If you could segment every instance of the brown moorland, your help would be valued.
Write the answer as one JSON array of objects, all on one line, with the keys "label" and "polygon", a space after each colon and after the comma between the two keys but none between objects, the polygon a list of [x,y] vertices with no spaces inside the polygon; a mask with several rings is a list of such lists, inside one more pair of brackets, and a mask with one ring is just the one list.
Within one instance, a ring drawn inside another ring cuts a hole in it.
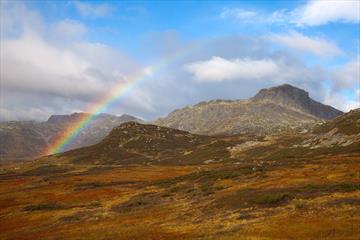
[{"label": "brown moorland", "polygon": [[227,137],[211,137],[196,135],[173,129],[135,123],[126,123],[114,129],[106,139],[96,145],[38,159],[30,162],[3,166],[0,173],[0,239],[137,239],[207,239],[260,239],[360,239],[360,143],[359,139],[360,111],[356,110],[315,128],[314,132],[298,134],[293,133],[263,136],[242,135]]}]

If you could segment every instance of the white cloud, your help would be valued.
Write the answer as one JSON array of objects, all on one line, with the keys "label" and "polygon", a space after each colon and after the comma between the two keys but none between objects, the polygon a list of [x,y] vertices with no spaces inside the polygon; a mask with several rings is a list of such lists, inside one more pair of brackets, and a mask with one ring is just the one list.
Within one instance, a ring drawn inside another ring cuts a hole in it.
[{"label": "white cloud", "polygon": [[25,90],[40,93],[51,93],[58,96],[80,98],[84,97],[89,98],[92,96],[104,93],[109,90],[111,86],[125,80],[130,74],[141,69],[142,67],[125,55],[104,44],[85,42],[76,42],[65,47],[58,46],[45,40],[36,34],[28,34],[19,38],[13,39],[4,39],[1,41],[0,62],[2,70],[0,74],[2,87]]},{"label": "white cloud", "polygon": [[106,87],[106,82],[102,79],[97,78],[90,70],[94,67],[92,63],[85,58],[68,49],[61,49],[48,43],[36,35],[27,35],[21,38],[13,40],[5,40],[1,41],[0,63],[3,70],[0,75],[3,87],[22,89],[56,94],[66,96],[71,96],[93,94],[103,91]]},{"label": "white cloud", "polygon": [[[330,90],[342,96],[342,91],[335,89],[327,90],[323,88],[324,79],[328,79],[338,86],[334,88],[349,90],[356,79],[356,71],[357,65],[350,62],[341,67],[331,70],[321,67],[309,67],[296,55],[289,54],[287,50],[277,51],[271,47],[273,43],[268,38],[256,36],[229,36],[203,41],[185,42],[175,31],[170,34],[163,34],[153,39],[154,47],[147,38],[143,46],[154,63],[160,56],[178,52],[181,49],[192,49],[186,56],[171,63],[165,68],[158,69],[144,68],[149,80],[144,81],[105,110],[110,113],[121,113],[125,112],[150,118],[155,118],[176,108],[208,99],[222,98],[231,99],[251,97],[258,89],[285,83],[289,83],[305,89],[319,101],[331,101]],[[8,119],[43,119],[54,113],[70,113],[76,110],[86,110],[88,106],[113,89],[114,85],[120,83],[133,73],[143,69],[138,63],[125,54],[109,45],[87,41],[86,27],[82,23],[67,19],[57,23],[48,24],[36,13],[19,5],[13,12],[5,11],[7,18],[9,35],[1,35],[1,70],[0,117]],[[240,20],[251,22],[250,19],[265,21],[271,20],[251,11],[237,11]],[[289,11],[281,11],[273,15],[273,22],[282,22],[289,15]],[[349,101],[339,98],[336,103],[342,110],[356,100]],[[307,40],[327,40],[320,38],[312,38],[300,35]],[[328,49],[319,55],[332,53]],[[148,64],[149,60],[140,59]],[[18,34],[12,34],[15,28]],[[189,77],[189,72],[193,75],[193,79]],[[346,101],[345,106],[339,101]],[[301,51],[298,46],[292,47]]]},{"label": "white cloud", "polygon": [[67,47],[69,49],[78,55],[81,56],[88,61],[92,63],[92,68],[101,70],[101,72],[114,75],[115,76],[123,76],[123,77],[139,70],[142,68],[137,62],[129,57],[118,49],[114,49],[108,45],[100,43],[87,42],[81,41],[83,42],[74,42]]},{"label": "white cloud", "polygon": [[330,91],[327,91],[324,97],[324,101],[325,103],[336,107],[344,111],[348,111],[360,107],[360,56],[357,57],[346,63],[340,66],[330,69],[329,68],[327,73],[331,82],[331,87]]},{"label": "white cloud", "polygon": [[359,99],[351,100],[347,99],[342,95],[338,93],[334,92],[328,92],[325,97],[324,99],[324,103],[328,105],[330,105],[345,112],[347,112],[353,109],[359,108],[360,107],[360,103]]},{"label": "white cloud", "polygon": [[62,38],[68,38],[72,39],[75,38],[79,38],[83,36],[87,33],[87,28],[80,22],[75,21],[70,19],[66,19],[56,23],[53,28],[54,33],[56,36],[60,36]]},{"label": "white cloud", "polygon": [[220,14],[220,17],[223,18],[229,18],[227,17],[238,19],[236,20],[241,20],[245,21],[250,20],[254,18],[258,15],[257,12],[253,11],[251,11],[239,8],[223,8]]},{"label": "white cloud", "polygon": [[317,37],[309,37],[295,31],[293,31],[286,35],[276,34],[272,34],[269,39],[274,42],[282,44],[299,51],[316,55],[324,57],[329,57],[336,56],[342,54],[342,52],[333,42]]},{"label": "white cloud", "polygon": [[352,90],[360,88],[360,56],[357,56],[356,58],[343,65],[331,70],[331,79],[334,84],[335,89],[336,88],[347,89],[352,89]]},{"label": "white cloud", "polygon": [[293,13],[295,22],[299,25],[317,26],[333,22],[358,23],[360,22],[360,1],[356,0],[332,0],[319,0],[315,1],[309,1],[306,5],[297,9]]},{"label": "white cloud", "polygon": [[273,12],[265,18],[267,23],[271,23],[282,24],[286,23],[287,24],[292,23],[292,21],[290,17],[291,16],[291,12],[285,9],[281,9]]},{"label": "white cloud", "polygon": [[88,3],[77,1],[75,2],[74,3],[76,8],[81,15],[85,17],[93,17],[91,18],[103,17],[108,15],[113,11],[113,7],[108,4],[105,3],[99,4]]},{"label": "white cloud", "polygon": [[[87,30],[83,23],[67,19],[47,25],[37,13],[31,11],[24,5],[16,2],[7,6],[1,5],[3,9],[11,10],[11,14],[1,15],[2,19],[10,26],[15,26],[18,30],[14,35],[10,30],[1,35],[0,42],[0,86],[0,100],[1,120],[31,119],[44,120],[44,116],[56,113],[69,113],[77,109],[86,110],[92,103],[102,97],[119,84],[126,81],[131,74],[141,70],[142,66],[120,51],[105,44],[90,42],[83,37]],[[116,109],[117,114],[136,108],[138,112],[145,111],[153,111],[152,101],[140,102],[147,97],[147,93],[138,89],[135,95],[128,96],[125,107]],[[41,27],[32,29],[32,25]],[[121,101],[116,105],[122,105]],[[20,12],[23,16],[19,17]]]},{"label": "white cloud", "polygon": [[42,119],[46,120],[49,116],[49,112],[43,110],[38,108],[32,108],[34,107],[24,109],[16,108],[4,108],[0,106],[0,121],[12,121],[16,119],[17,120]]},{"label": "white cloud", "polygon": [[37,32],[43,30],[44,27],[41,18],[37,12],[27,9],[23,3],[16,1],[0,1],[0,37],[2,38],[9,35],[14,36],[21,34],[23,32]]},{"label": "white cloud", "polygon": [[304,26],[318,26],[333,22],[354,23],[360,23],[360,0],[310,0],[304,5],[294,9],[280,9],[270,13],[263,12],[256,10],[251,10],[251,11],[241,8],[223,8],[220,13],[220,18],[231,18],[248,23],[278,24],[287,25],[294,25],[299,27]]},{"label": "white cloud", "polygon": [[259,79],[277,74],[279,70],[278,65],[273,61],[269,59],[254,60],[246,58],[240,59],[228,60],[214,55],[211,59],[203,61],[194,62],[186,65],[185,68],[188,72],[192,73],[198,81],[219,81],[241,79]]},{"label": "white cloud", "polygon": [[[302,63],[282,55],[278,56],[274,56],[257,60],[246,58],[226,59],[219,57],[213,57],[204,61],[196,61],[185,65],[185,70],[192,74],[195,81],[203,84],[201,88],[209,88],[204,85],[208,82],[221,82],[221,84],[227,84],[228,80],[233,80],[230,85],[232,88],[238,84],[238,87],[246,86],[247,90],[259,85],[266,86],[272,86],[287,83],[300,87],[310,92],[310,95],[319,101],[337,108],[344,111],[360,107],[359,94],[360,88],[359,57],[335,69],[330,69],[322,67],[308,67]],[[328,79],[332,88],[325,87],[324,82]],[[221,88],[220,84],[215,86]]]}]

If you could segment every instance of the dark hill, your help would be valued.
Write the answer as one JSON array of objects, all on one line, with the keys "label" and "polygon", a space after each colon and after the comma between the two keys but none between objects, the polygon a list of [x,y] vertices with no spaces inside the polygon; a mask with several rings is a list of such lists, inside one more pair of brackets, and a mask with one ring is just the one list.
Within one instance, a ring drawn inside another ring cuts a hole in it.
[{"label": "dark hill", "polygon": [[104,140],[97,144],[92,146],[74,150],[58,155],[58,157],[67,159],[73,163],[82,164],[176,164],[189,164],[202,163],[205,161],[218,161],[224,159],[230,155],[223,140],[212,137],[192,134],[184,131],[152,125],[133,122],[128,122],[114,128]]}]

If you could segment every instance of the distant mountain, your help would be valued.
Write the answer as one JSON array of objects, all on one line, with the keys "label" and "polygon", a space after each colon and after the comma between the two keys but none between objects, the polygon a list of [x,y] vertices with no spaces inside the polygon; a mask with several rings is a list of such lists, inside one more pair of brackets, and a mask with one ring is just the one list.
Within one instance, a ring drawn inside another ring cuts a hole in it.
[{"label": "distant mountain", "polygon": [[302,89],[292,86],[288,84],[285,84],[280,86],[267,89],[261,89],[251,100],[254,102],[270,102],[285,106],[289,108],[309,114],[316,117],[320,119],[329,120],[334,118],[342,114],[342,112],[330,106],[315,101],[309,97],[309,93]]},{"label": "distant mountain", "polygon": [[207,102],[203,102],[177,110],[171,113],[166,117],[155,121],[154,124],[178,129],[188,131],[193,133],[211,135],[227,135],[244,133],[265,134],[294,129],[300,130],[312,126],[320,121],[332,119],[344,113],[332,107],[320,103],[310,98],[308,92],[290,85],[285,84],[275,87],[261,90],[252,98],[248,100],[215,100]]},{"label": "distant mountain", "polygon": [[[86,146],[92,145],[100,141],[115,127],[125,122],[134,121],[142,121],[137,118],[130,115],[124,114],[120,116],[117,116],[109,114],[100,114],[90,121],[88,125],[81,131],[71,146],[64,150],[68,150]],[[87,113],[76,113],[69,115],[54,115],[49,118],[47,122],[52,125],[63,126],[64,128],[84,115],[90,115]]]},{"label": "distant mountain", "polygon": [[[27,159],[31,159],[39,154],[59,135],[72,123],[81,117],[89,113],[74,113],[70,115],[52,115],[46,122],[18,121],[4,122],[0,123],[0,162]],[[100,114],[90,121],[89,125],[85,128],[81,130],[75,142],[72,143],[66,150],[87,146],[97,143],[103,139],[114,127],[128,121],[142,121],[139,119],[125,114],[121,116],[117,116],[108,114]]]}]

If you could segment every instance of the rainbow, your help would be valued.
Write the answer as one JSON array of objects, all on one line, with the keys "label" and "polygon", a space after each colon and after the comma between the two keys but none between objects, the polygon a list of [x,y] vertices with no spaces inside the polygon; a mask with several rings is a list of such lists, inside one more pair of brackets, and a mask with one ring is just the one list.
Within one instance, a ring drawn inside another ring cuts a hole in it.
[{"label": "rainbow", "polygon": [[[122,81],[112,88],[112,90],[97,101],[88,108],[85,112],[89,113],[91,114],[83,114],[77,119],[73,122],[52,142],[50,144],[40,156],[47,155],[56,154],[64,151],[68,145],[70,145],[75,138],[77,137],[81,130],[87,126],[96,116],[105,111],[108,106],[116,100],[127,95],[128,94],[141,83],[150,77],[154,71],[157,71],[163,67],[174,61],[185,54],[185,53],[190,51],[177,51],[176,53],[165,58],[156,65],[144,69],[132,75],[126,81]],[[193,50],[193,48],[189,48],[186,50]]]}]

